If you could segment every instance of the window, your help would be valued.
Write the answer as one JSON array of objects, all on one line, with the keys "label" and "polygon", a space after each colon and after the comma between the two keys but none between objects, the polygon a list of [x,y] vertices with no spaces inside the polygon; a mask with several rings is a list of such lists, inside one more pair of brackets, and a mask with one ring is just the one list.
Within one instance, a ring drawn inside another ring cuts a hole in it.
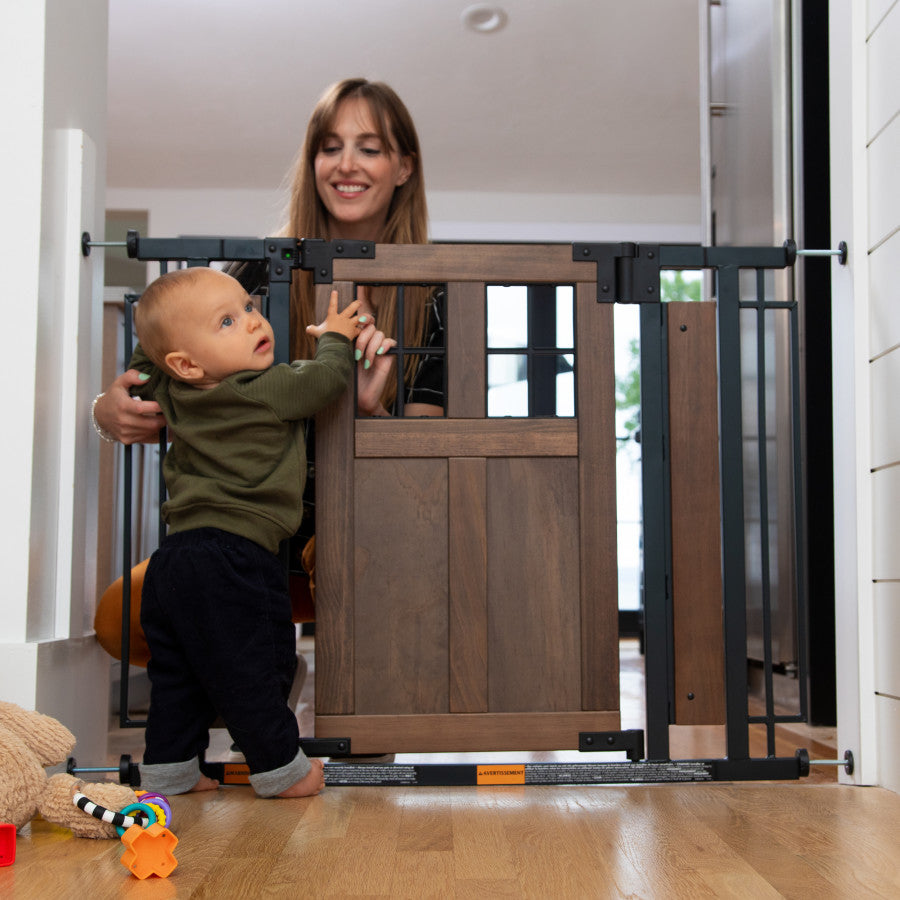
[{"label": "window", "polygon": [[570,285],[489,285],[487,289],[487,417],[573,417],[575,412],[574,288]]}]

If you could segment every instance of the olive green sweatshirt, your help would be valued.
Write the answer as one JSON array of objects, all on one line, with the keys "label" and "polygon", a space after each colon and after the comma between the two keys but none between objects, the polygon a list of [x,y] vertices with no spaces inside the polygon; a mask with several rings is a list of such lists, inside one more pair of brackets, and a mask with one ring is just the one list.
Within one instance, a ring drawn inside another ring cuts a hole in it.
[{"label": "olive green sweatshirt", "polygon": [[339,334],[327,333],[319,339],[315,359],[275,365],[264,371],[242,371],[230,376],[212,389],[204,390],[177,381],[151,364],[138,344],[130,366],[152,376],[135,391],[143,399],[157,400],[167,420],[170,445],[162,467],[169,497],[161,509],[170,533],[210,526],[248,538],[275,553],[281,540],[294,534],[300,524],[303,490],[307,471],[303,421],[334,400],[347,388],[353,369],[351,342]]}]

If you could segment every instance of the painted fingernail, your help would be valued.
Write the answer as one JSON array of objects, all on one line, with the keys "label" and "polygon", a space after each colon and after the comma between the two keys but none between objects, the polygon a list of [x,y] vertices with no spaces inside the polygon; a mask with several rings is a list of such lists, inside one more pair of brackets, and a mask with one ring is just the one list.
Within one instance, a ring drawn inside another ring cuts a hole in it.
[{"label": "painted fingernail", "polygon": [[140,373],[138,378],[142,381],[147,381],[151,376],[147,373]]},{"label": "painted fingernail", "polygon": [[359,317],[359,320],[360,324],[365,324],[368,320],[367,316],[363,315]]},{"label": "painted fingernail", "polygon": [[364,369],[367,370],[369,369],[371,365],[371,361],[368,359],[366,359],[364,365]]},{"label": "painted fingernail", "polygon": [[354,355],[355,359],[357,362],[361,359],[362,355],[362,351],[360,349],[356,349]]},{"label": "painted fingernail", "polygon": [[385,351],[385,347],[378,347],[380,348],[376,351],[376,355],[383,355]]}]

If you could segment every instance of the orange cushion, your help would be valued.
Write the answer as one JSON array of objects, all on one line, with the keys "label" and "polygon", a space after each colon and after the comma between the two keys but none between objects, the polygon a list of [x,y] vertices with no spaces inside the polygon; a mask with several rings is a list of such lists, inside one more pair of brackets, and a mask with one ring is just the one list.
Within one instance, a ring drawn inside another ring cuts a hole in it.
[{"label": "orange cushion", "polygon": [[[98,641],[106,652],[116,659],[121,659],[123,576],[106,589],[101,598],[95,614],[94,627]],[[131,570],[131,582],[129,655],[130,663],[137,666],[146,667],[150,653],[140,625],[140,614],[141,594],[144,576],[149,560],[144,560]]]}]

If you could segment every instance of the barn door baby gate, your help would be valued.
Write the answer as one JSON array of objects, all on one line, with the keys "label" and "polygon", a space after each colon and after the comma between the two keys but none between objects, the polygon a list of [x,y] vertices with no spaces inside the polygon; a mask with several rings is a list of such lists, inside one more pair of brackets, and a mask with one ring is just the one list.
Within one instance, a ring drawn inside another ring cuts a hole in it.
[{"label": "barn door baby gate", "polygon": [[[747,585],[759,585],[764,634],[770,612],[767,460],[766,320],[777,316],[787,337],[789,481],[794,529],[792,596],[801,630],[797,652],[801,685],[806,677],[806,618],[800,525],[802,475],[799,451],[799,346],[796,301],[775,298],[773,276],[795,263],[793,242],[781,248],[715,248],[624,243],[531,245],[455,244],[408,246],[278,239],[147,239],[131,232],[126,247],[134,258],[200,266],[223,260],[260,261],[269,272],[263,300],[283,355],[289,342],[288,289],[295,268],[313,271],[320,315],[333,286],[347,304],[359,285],[397,285],[399,299],[438,291],[445,328],[444,347],[399,346],[394,353],[443,356],[444,416],[358,418],[352,390],[316,419],[317,551],[315,734],[303,740],[307,752],[319,755],[572,749],[626,753],[627,761],[518,765],[514,779],[543,784],[796,778],[808,773],[808,753],[778,759],[773,751],[775,725],[808,718],[803,691],[797,713],[777,714],[771,689],[773,660],[764,655],[765,710],[750,716],[747,683]],[[613,303],[641,303],[644,648],[646,665],[646,733],[620,728],[617,583]],[[331,784],[476,784],[478,765],[395,765],[325,767]],[[723,759],[671,761],[667,727],[674,724],[725,724],[728,750]],[[526,290],[526,337],[509,345],[491,334],[491,287],[510,285]],[[660,269],[711,270],[716,303],[661,304]],[[511,416],[491,410],[491,369],[511,362],[525,375],[527,406]],[[750,758],[748,729],[764,727],[770,753]],[[747,559],[746,528],[760,529],[760,558]],[[748,434],[743,411],[749,390],[757,416],[758,434]],[[751,385],[741,362],[750,350],[760,362],[759,379]],[[742,337],[741,320],[756,317],[755,346]],[[558,374],[566,373],[570,403],[557,397]],[[123,679],[122,723],[141,725],[128,719],[127,679]],[[747,504],[760,511],[748,526]]]}]

